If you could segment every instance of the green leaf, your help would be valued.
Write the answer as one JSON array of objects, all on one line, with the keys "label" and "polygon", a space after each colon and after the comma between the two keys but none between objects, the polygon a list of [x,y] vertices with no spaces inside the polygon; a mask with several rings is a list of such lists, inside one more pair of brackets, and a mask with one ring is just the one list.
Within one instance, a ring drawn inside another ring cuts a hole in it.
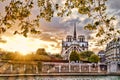
[{"label": "green leaf", "polygon": [[57,11],[59,7],[59,4],[56,4],[55,7]]},{"label": "green leaf", "polygon": [[110,27],[109,31],[114,31],[114,27]]},{"label": "green leaf", "polygon": [[98,22],[97,20],[94,24],[97,26],[100,24],[99,20]]}]

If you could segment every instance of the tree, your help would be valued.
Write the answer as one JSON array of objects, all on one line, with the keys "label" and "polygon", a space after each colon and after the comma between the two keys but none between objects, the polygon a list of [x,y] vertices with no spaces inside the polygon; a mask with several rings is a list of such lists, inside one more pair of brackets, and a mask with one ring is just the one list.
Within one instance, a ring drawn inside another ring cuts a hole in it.
[{"label": "tree", "polygon": [[39,61],[50,61],[51,59],[51,57],[47,55],[41,55],[35,54],[34,60]]},{"label": "tree", "polygon": [[98,55],[94,54],[92,54],[89,59],[90,62],[96,63],[100,60]]},{"label": "tree", "polygon": [[38,50],[37,48],[36,54],[43,55],[48,55],[46,51],[44,50],[46,49],[39,48]]},{"label": "tree", "polygon": [[2,56],[2,60],[13,60],[15,57],[15,53],[11,52],[7,52]]},{"label": "tree", "polygon": [[[109,16],[106,11],[107,9],[106,4],[107,0],[66,0],[64,4],[58,3],[56,3],[52,0],[16,0],[0,0],[0,2],[4,4],[3,1],[7,3],[7,4],[8,5],[4,6],[5,12],[0,12],[0,33],[2,33],[9,29],[9,28],[14,27],[11,25],[15,25],[16,21],[18,25],[17,25],[20,30],[16,30],[15,29],[14,34],[22,34],[27,37],[28,33],[40,33],[40,30],[37,30],[40,25],[39,26],[39,21],[40,19],[44,19],[47,21],[51,21],[51,18],[57,15],[61,17],[68,16],[71,14],[73,9],[77,9],[79,14],[86,15],[92,20],[92,22],[87,24],[86,24],[84,28],[90,30],[95,30],[97,31],[96,36],[99,37],[103,36],[101,40],[98,42],[100,43],[104,42],[110,39],[112,38],[110,37],[114,37],[120,33],[120,30],[115,30],[115,28],[113,24],[112,23],[115,18],[114,16]],[[34,9],[38,9],[38,14],[35,15],[36,14],[35,13],[31,11]],[[32,15],[34,15],[36,16],[33,18],[31,18]],[[3,13],[5,14],[2,14]]]},{"label": "tree", "polygon": [[53,55],[57,58],[62,59],[62,56],[59,54],[58,54]]},{"label": "tree", "polygon": [[82,52],[79,54],[81,62],[82,61],[88,61],[91,55],[96,53],[92,52],[93,51],[85,51],[83,52]]},{"label": "tree", "polygon": [[72,51],[69,58],[70,61],[76,61],[74,62],[79,61],[79,55],[76,51]]}]

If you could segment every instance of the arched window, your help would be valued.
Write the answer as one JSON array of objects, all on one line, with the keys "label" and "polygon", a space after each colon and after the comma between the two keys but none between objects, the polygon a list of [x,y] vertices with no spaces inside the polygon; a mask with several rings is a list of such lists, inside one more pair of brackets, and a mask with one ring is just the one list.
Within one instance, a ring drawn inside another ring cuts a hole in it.
[{"label": "arched window", "polygon": [[68,45],[69,44],[66,44],[66,48]]},{"label": "arched window", "polygon": [[74,50],[76,50],[76,47],[74,47]]},{"label": "arched window", "polygon": [[82,44],[82,47],[84,47],[84,44]]}]

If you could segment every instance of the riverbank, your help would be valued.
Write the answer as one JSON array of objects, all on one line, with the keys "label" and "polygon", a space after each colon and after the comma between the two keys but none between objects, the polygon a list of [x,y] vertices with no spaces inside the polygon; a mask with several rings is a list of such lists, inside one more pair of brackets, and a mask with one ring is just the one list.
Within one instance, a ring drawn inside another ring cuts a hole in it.
[{"label": "riverbank", "polygon": [[17,76],[119,76],[120,74],[116,73],[110,73],[112,74],[104,73],[42,73],[38,74],[0,74],[1,77],[10,76],[12,77]]}]

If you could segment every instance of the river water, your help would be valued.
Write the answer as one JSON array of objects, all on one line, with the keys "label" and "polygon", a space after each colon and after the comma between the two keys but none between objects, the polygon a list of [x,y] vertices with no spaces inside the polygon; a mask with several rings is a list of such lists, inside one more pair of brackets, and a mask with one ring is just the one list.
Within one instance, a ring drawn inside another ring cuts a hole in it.
[{"label": "river water", "polygon": [[120,80],[120,76],[23,76],[21,77],[0,77],[0,80]]}]

